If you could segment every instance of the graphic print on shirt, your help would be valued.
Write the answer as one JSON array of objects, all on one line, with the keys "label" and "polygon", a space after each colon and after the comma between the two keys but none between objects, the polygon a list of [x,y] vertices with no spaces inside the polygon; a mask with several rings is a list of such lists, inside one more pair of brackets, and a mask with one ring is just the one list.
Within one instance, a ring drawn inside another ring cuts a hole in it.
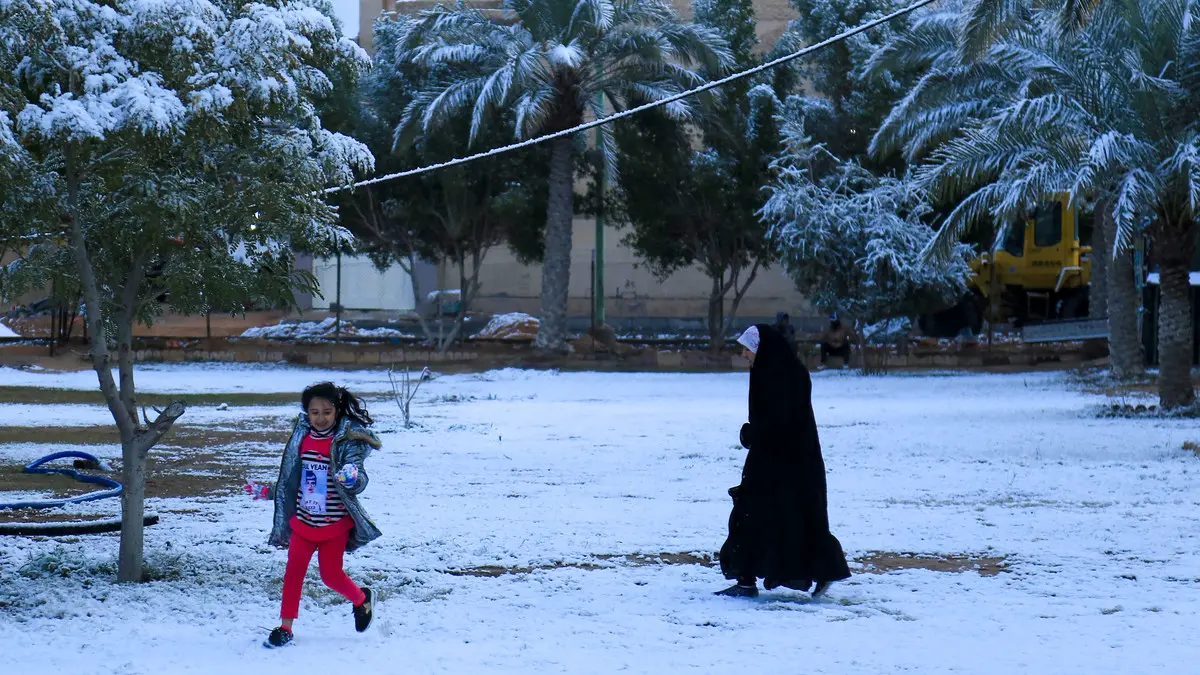
[{"label": "graphic print on shirt", "polygon": [[323,515],[327,513],[328,488],[328,470],[330,465],[326,462],[304,461],[302,465],[302,479],[300,505],[302,509],[313,515]]}]

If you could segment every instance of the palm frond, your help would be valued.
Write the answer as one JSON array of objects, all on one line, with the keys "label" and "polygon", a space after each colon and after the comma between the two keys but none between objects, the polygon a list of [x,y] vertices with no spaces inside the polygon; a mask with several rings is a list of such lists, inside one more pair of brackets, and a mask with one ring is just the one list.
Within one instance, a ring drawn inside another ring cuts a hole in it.
[{"label": "palm frond", "polygon": [[[603,156],[604,164],[605,179],[611,184],[615,184],[619,177],[619,154],[612,123],[596,127],[599,143],[599,147]],[[605,97],[594,97],[590,102],[590,106],[593,117],[598,119],[606,115],[604,103]]]},{"label": "palm frond", "polygon": [[943,68],[959,62],[959,52],[957,46],[958,33],[962,16],[956,9],[935,11],[919,15],[907,30],[896,34],[883,46],[872,53],[864,66],[864,77],[877,77],[883,74],[914,69]]},{"label": "palm frond", "polygon": [[607,31],[612,27],[616,13],[616,9],[610,0],[578,0],[567,28],[567,35],[576,36],[584,24],[588,30],[593,30],[602,33]]},{"label": "palm frond", "polygon": [[1030,19],[1031,9],[1029,0],[972,0],[966,8],[959,44],[962,56],[967,59],[977,59],[986,53],[991,46],[1007,33],[1028,23]]},{"label": "palm frond", "polygon": [[1060,11],[1059,26],[1064,33],[1075,33],[1083,30],[1090,22],[1093,16],[1105,0],[1063,0],[1063,6]]},{"label": "palm frond", "polygon": [[1148,214],[1153,212],[1157,193],[1162,188],[1161,183],[1155,175],[1140,168],[1136,168],[1126,173],[1119,185],[1113,204],[1113,215],[1117,232],[1114,238],[1113,249],[1114,255],[1132,247],[1134,238],[1140,229],[1139,225]]},{"label": "palm frond", "polygon": [[515,125],[518,136],[531,137],[537,134],[548,119],[552,111],[555,93],[554,89],[546,84],[537,88],[525,90],[514,102],[513,107],[515,115]]},{"label": "palm frond", "polygon": [[974,192],[960,202],[951,212],[921,253],[921,258],[928,262],[939,262],[947,260],[960,242],[967,234],[984,225],[991,225],[995,220],[993,215],[997,205],[1003,197],[1003,187],[997,184],[990,184]]},{"label": "palm frond", "polygon": [[425,108],[421,117],[421,127],[423,131],[428,131],[466,107],[472,106],[482,91],[487,79],[482,77],[472,77],[472,78],[460,80],[444,88],[431,99]]}]

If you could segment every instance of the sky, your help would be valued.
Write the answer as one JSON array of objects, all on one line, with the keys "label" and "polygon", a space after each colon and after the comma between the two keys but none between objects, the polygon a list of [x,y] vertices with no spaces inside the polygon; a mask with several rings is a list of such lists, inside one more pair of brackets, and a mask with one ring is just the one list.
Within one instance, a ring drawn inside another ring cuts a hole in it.
[{"label": "sky", "polygon": [[337,16],[343,25],[343,31],[346,36],[352,38],[357,38],[359,22],[359,4],[358,0],[332,0],[333,5]]}]

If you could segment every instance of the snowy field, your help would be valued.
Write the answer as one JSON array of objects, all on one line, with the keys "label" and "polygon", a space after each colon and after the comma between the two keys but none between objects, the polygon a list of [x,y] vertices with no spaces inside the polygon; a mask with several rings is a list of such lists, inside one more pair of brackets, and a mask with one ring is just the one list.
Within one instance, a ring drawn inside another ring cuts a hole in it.
[{"label": "snowy field", "polygon": [[[1200,458],[1180,446],[1200,438],[1195,421],[1111,420],[1094,416],[1101,399],[1079,393],[1064,375],[861,377],[844,373],[816,374],[814,398],[827,463],[831,528],[856,561],[889,554],[1004,558],[1000,574],[912,569],[879,573],[854,562],[855,576],[815,603],[804,593],[782,590],[749,601],[711,596],[726,584],[716,569],[696,561],[720,547],[743,454],[736,435],[745,414],[747,374],[585,374],[515,371],[439,378],[422,386],[415,415],[421,429],[403,431],[383,372],[185,366],[148,368],[139,374],[142,392],[295,392],[317,379],[334,378],[366,394],[386,446],[367,462],[372,482],[362,498],[385,537],[346,559],[348,572],[378,591],[377,622],[367,634],[354,634],[349,606],[318,583],[314,560],[292,647],[267,651],[259,645],[276,622],[285,553],[265,546],[272,510],[242,493],[150,500],[163,522],[147,529],[147,560],[164,580],[133,586],[116,585],[107,574],[118,552],[115,534],[54,541],[0,536],[0,674],[320,673],[745,673],[1184,674],[1200,669]],[[210,405],[189,410],[184,425],[247,430],[258,440],[214,449],[253,478],[273,478],[278,445],[261,441],[264,430],[284,438],[297,407],[257,405],[220,411]],[[0,425],[85,426],[110,422],[99,405],[0,405]],[[49,374],[0,369],[0,384],[85,389],[95,387],[94,373]],[[0,464],[29,461],[62,445],[23,443],[0,446]],[[72,508],[77,513],[116,513],[117,499]],[[87,447],[104,458],[120,456],[115,445]]]}]

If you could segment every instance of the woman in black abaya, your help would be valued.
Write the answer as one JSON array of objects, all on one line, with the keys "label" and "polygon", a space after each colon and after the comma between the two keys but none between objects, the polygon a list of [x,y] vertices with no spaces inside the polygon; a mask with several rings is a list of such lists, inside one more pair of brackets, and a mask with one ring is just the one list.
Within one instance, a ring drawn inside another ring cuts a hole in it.
[{"label": "woman in black abaya", "polygon": [[740,485],[730,490],[734,503],[729,522],[729,535],[718,556],[724,577],[737,583],[716,594],[739,597],[756,597],[757,579],[762,578],[767,590],[782,586],[821,596],[831,583],[851,576],[840,543],[829,531],[825,471],[811,400],[811,381],[808,372],[782,335],[766,324],[750,327],[739,339],[751,364],[748,423],[742,426],[742,443],[748,450]]}]

